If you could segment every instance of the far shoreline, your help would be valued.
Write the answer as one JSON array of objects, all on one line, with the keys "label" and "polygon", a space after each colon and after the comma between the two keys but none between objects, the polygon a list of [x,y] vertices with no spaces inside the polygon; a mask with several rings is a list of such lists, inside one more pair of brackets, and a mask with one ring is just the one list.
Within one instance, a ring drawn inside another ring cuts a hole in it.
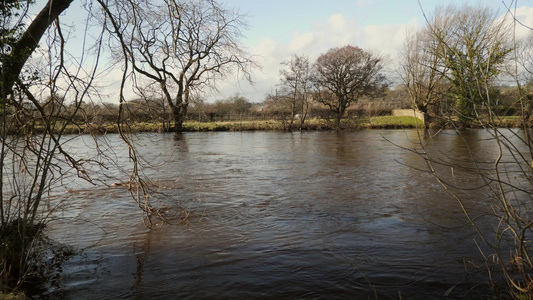
[{"label": "far shoreline", "polygon": [[[312,119],[307,121],[300,127],[296,120],[291,127],[288,121],[272,120],[255,120],[251,121],[243,120],[215,122],[209,122],[187,121],[183,123],[183,129],[179,132],[214,132],[273,131],[286,132],[309,131],[336,131],[333,121],[322,119]],[[340,131],[354,131],[370,129],[402,129],[425,128],[424,122],[419,119],[409,116],[382,116],[378,117],[342,119]],[[165,126],[161,123],[142,122],[140,123],[124,124],[123,130],[130,133],[157,132],[161,133],[166,132],[175,132],[167,125]],[[107,134],[118,133],[118,127],[116,123],[114,124],[90,124],[66,130],[69,133],[94,133]]]},{"label": "far shoreline", "polygon": [[[304,131],[351,131],[381,129],[423,129],[428,128],[432,129],[449,128],[454,127],[443,121],[433,121],[427,127],[423,121],[412,116],[377,116],[375,117],[369,117],[347,118],[342,120],[341,127],[337,129],[332,120],[322,119],[314,119],[306,120],[300,129],[299,123],[295,120],[291,127],[289,121],[277,120],[243,120],[215,122],[209,122],[187,121],[183,123],[183,129],[179,132],[208,132],[269,131],[291,132]],[[55,127],[51,126],[51,131],[55,133],[72,134],[114,134],[119,133],[118,123],[94,123],[70,124],[63,128],[59,122]],[[127,123],[121,123],[122,131],[128,133],[153,133],[174,132],[169,124],[164,124],[160,122],[141,122]],[[521,122],[519,117],[506,117],[497,125],[502,128],[517,128],[521,127]],[[39,133],[45,133],[44,127],[40,128],[38,125],[34,125],[34,132]],[[9,134],[20,134],[20,128],[8,129]],[[470,128],[482,128],[482,126],[474,124],[467,127]]]}]

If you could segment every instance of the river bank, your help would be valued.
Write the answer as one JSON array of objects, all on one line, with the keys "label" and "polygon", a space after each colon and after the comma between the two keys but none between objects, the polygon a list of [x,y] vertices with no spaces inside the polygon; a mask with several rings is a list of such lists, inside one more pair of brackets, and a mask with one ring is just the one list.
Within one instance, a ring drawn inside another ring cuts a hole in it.
[{"label": "river bank", "polygon": [[[183,125],[183,132],[247,131],[300,131],[299,123],[295,121],[291,127],[288,121],[272,120],[235,120],[233,121],[211,122],[185,121]],[[348,118],[341,121],[341,131],[353,131],[371,129],[402,129],[425,128],[425,125],[422,120],[411,116],[377,116],[373,117],[368,117]],[[63,128],[63,124],[59,122],[51,126],[51,130],[56,133],[61,131],[66,134],[110,134],[119,132],[119,128],[116,122],[70,124]],[[122,131],[130,133],[155,132],[168,132],[171,125],[158,122],[123,122],[121,125]],[[322,131],[337,130],[333,120],[323,119],[312,119],[305,121],[301,128],[302,131]],[[521,127],[521,121],[520,117],[502,117],[497,126],[504,128],[514,128]],[[433,121],[429,124],[429,128],[453,128],[450,122],[440,121]],[[19,134],[22,128],[15,126],[6,130],[11,134]],[[44,132],[44,126],[33,124],[33,132]],[[481,128],[482,125],[471,124],[471,128]]]},{"label": "river bank", "polygon": [[[289,131],[289,122],[277,120],[255,120],[251,121],[245,120],[236,120],[235,121],[209,122],[187,121],[183,124],[183,132],[190,132],[229,131]],[[341,130],[350,131],[368,129],[400,129],[423,128],[424,124],[421,120],[408,116],[381,116],[377,117],[345,119],[341,121]],[[78,133],[99,133],[103,134],[112,133],[118,133],[118,125],[114,123],[93,124],[82,124],[69,126],[65,129],[65,133],[77,134]],[[165,126],[161,123],[145,122],[138,122],[140,123],[122,124],[123,130],[129,132],[164,132],[168,131],[169,125]],[[320,119],[312,119],[306,121],[300,130],[307,131],[321,131],[334,130],[335,126],[334,122],[330,120]],[[290,130],[295,131],[299,131],[299,124],[295,121]]]},{"label": "river bank", "polygon": [[[235,121],[209,122],[187,121],[183,124],[183,132],[246,131],[300,131],[298,122],[295,122],[291,127],[288,121],[272,120],[233,120]],[[367,117],[349,118],[341,120],[341,131],[353,131],[371,129],[404,129],[425,128],[426,126],[422,120],[411,116],[377,116],[373,117]],[[143,122],[137,123],[129,124],[123,128],[130,132],[166,132],[170,130],[161,123]],[[306,121],[302,126],[301,131],[324,131],[337,130],[333,120],[321,119],[312,119]],[[109,133],[118,133],[118,128],[116,124],[104,124],[100,125],[90,124],[89,125],[79,126],[68,133],[86,133],[90,132]],[[516,128],[521,127],[521,121],[520,117],[513,116],[509,117],[501,117],[497,126],[504,128]],[[445,128],[452,129],[453,125],[445,120],[434,120],[429,124],[429,128]],[[475,128],[483,128],[482,124],[471,124],[470,127]]]}]

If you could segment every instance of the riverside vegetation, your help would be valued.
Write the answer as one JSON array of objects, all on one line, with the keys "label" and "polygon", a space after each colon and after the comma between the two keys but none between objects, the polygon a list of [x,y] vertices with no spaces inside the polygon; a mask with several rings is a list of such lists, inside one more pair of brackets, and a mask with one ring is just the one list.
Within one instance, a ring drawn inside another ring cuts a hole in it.
[{"label": "riverside vegetation", "polygon": [[[187,121],[183,123],[183,132],[228,131],[287,131],[283,121],[275,120],[244,120],[242,121],[231,121],[209,122]],[[355,119],[343,119],[340,127],[344,130],[383,129],[421,128],[425,126],[422,121],[413,117],[405,116],[382,116],[378,117],[374,117]],[[78,134],[91,133],[96,134],[119,133],[118,124],[108,123],[100,124],[83,124],[77,125],[71,124],[65,128],[64,133],[69,134]],[[165,126],[160,123],[148,122],[138,122],[140,123],[129,124],[127,130],[134,133],[147,132],[166,132]],[[316,119],[308,120],[300,129],[304,131],[323,130],[336,130],[332,125],[332,120],[327,120]],[[36,132],[40,131],[37,125]]]}]

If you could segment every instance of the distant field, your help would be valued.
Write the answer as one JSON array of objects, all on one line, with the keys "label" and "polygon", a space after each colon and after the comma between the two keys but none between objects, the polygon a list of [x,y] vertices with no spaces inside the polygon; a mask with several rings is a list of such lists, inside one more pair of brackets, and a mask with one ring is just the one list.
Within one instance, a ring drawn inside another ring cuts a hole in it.
[{"label": "distant field", "polygon": [[[288,122],[284,122],[277,120],[259,120],[257,121],[240,121],[206,122],[188,121],[183,124],[183,131],[191,132],[198,131],[284,131],[288,129]],[[341,122],[341,130],[384,129],[424,128],[424,124],[421,120],[411,116],[380,116],[376,117],[366,117],[343,119]],[[117,133],[118,129],[117,124],[113,123],[95,124],[96,123],[88,124],[68,125],[64,132],[73,134],[86,133]],[[161,123],[144,122],[140,123],[123,124],[122,129],[127,132],[162,132],[166,131]],[[307,131],[328,130],[335,130],[334,120],[320,119],[313,119],[306,121],[302,129]],[[496,121],[499,127],[517,127],[520,123],[520,117],[503,117]],[[292,130],[299,130],[296,121]],[[52,131],[57,131],[61,124],[57,124],[57,128],[52,128]]]},{"label": "distant field", "polygon": [[[251,121],[213,122],[188,122],[184,123],[184,131],[242,131],[265,130],[275,130],[282,131],[287,129],[289,124],[274,120],[268,121]],[[422,121],[413,117],[405,116],[398,117],[394,116],[383,116],[379,117],[348,119],[342,120],[341,124],[342,130],[355,130],[368,129],[391,128],[415,128],[416,126],[423,127]],[[334,120],[313,119],[305,122],[302,130],[334,130]]]}]

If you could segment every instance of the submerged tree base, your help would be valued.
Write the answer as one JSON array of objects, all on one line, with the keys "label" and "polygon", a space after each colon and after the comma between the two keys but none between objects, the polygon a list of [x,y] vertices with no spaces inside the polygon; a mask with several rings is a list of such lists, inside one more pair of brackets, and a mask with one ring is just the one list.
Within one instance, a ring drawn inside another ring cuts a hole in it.
[{"label": "submerged tree base", "polygon": [[19,217],[0,227],[0,262],[2,267],[0,270],[0,299],[20,299],[21,293],[34,294],[39,294],[44,288],[45,284],[57,276],[63,262],[70,258],[75,252],[73,248],[62,244],[48,238],[43,232],[46,226],[44,223],[39,223],[29,224]]}]

